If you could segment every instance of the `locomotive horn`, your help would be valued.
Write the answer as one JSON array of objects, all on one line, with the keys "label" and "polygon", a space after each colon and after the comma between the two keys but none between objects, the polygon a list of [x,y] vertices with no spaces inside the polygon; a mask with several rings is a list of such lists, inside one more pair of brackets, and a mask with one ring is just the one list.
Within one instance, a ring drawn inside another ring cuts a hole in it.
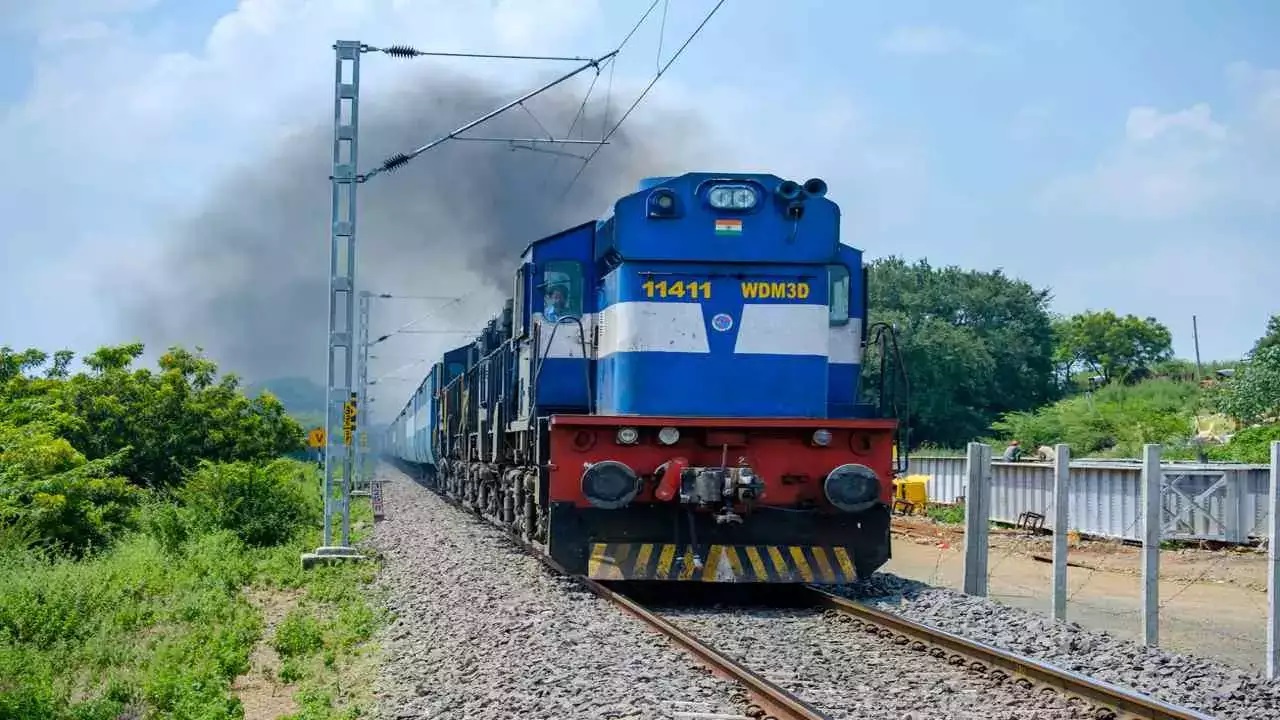
[{"label": "locomotive horn", "polygon": [[783,180],[775,190],[779,197],[786,201],[793,201],[800,197],[802,190],[801,186],[796,182],[789,180]]},{"label": "locomotive horn", "polygon": [[820,198],[824,196],[827,192],[828,187],[826,182],[819,178],[811,178],[804,183],[803,188],[805,192],[814,197]]}]

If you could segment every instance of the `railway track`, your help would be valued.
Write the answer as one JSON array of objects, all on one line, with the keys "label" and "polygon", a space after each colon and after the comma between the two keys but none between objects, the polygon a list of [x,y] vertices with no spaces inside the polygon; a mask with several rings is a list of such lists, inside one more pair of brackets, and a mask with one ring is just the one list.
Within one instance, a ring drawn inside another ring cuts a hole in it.
[{"label": "railway track", "polygon": [[[846,641],[860,634],[897,653],[898,662],[919,658],[916,665],[895,667],[903,682],[918,668],[936,665],[954,674],[963,673],[984,688],[970,692],[980,698],[992,690],[1021,696],[1030,707],[1019,707],[1006,717],[1084,718],[1094,720],[1213,720],[1213,717],[1074,672],[902,618],[807,585],[736,586],[707,583],[676,588],[670,583],[651,583],[649,589],[660,589],[663,597],[682,592],[740,595],[730,601],[742,605],[742,596],[783,595],[786,607],[821,608],[823,622],[855,632],[845,636]],[[558,574],[572,578],[594,594],[618,606],[697,658],[714,672],[737,682],[747,694],[736,699],[746,717],[762,720],[833,720],[837,717],[864,717],[831,710],[802,695],[816,694],[817,680],[776,671],[776,648],[736,649],[735,653],[701,639],[708,634],[731,640],[737,633],[714,632],[700,634],[689,630],[698,622],[674,622],[634,596],[646,583],[622,582],[606,583],[571,574],[513,533],[507,536]],[[693,720],[730,717],[720,713],[676,712],[675,717]],[[479,516],[473,508],[441,495],[436,495],[466,513]],[[827,698],[853,689],[827,690]],[[785,688],[784,684],[806,688],[801,693]],[[930,681],[941,682],[941,672]],[[1042,709],[1056,703],[1058,710]],[[720,615],[732,618],[734,610]],[[888,700],[882,694],[872,700]]]},{"label": "railway track", "polygon": [[[1019,707],[1014,716],[1089,718],[1093,720],[1212,720],[1211,716],[1177,706],[1126,689],[901,618],[809,586],[788,586],[780,589],[791,594],[785,604],[822,609],[822,620],[875,638],[878,643],[896,648],[909,664],[898,669],[905,675],[915,672],[930,674],[930,664],[967,674],[987,692],[998,686],[1005,693],[1024,696],[1029,707]],[[769,720],[827,720],[845,715],[838,708],[828,713],[819,697],[828,701],[843,691],[820,689],[821,682],[766,666],[777,658],[776,649],[757,645],[749,650],[739,646],[730,651],[712,645],[686,628],[700,623],[673,621],[629,595],[623,583],[613,587],[583,578],[576,578],[590,590],[620,607],[685,649],[719,673],[740,683],[750,697],[744,701],[744,715]],[[798,692],[782,687],[783,683],[807,688]],[[726,638],[732,646],[731,633],[710,633]],[[770,675],[791,681],[771,681]]]}]

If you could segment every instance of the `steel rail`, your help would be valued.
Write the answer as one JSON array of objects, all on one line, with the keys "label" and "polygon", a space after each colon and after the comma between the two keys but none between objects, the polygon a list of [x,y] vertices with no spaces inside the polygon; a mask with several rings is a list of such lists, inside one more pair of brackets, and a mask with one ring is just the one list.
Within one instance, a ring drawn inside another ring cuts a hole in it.
[{"label": "steel rail", "polygon": [[[748,704],[745,711],[747,715],[765,720],[832,720],[830,716],[821,712],[799,698],[723,654],[622,594],[592,579],[571,573],[542,550],[509,528],[497,528],[504,531],[508,539],[538,560],[556,575],[573,580],[592,593],[620,607],[695,656],[699,660],[714,670],[738,682],[755,702],[755,708]],[[475,508],[428,487],[428,490],[453,507],[494,527],[487,517]]]},{"label": "steel rail", "polygon": [[[1213,716],[1188,708],[1177,706],[1122,687],[901,617],[825,591],[813,586],[796,586],[815,606],[949,652],[983,666],[989,666],[1023,678],[1031,684],[1054,689],[1093,705],[1104,712],[1097,715],[1098,720],[1134,719],[1139,720],[1214,720]],[[758,708],[748,706],[747,713],[763,720],[830,720],[828,716],[797,697],[731,659],[624,595],[594,580],[571,573],[535,545],[526,541],[511,529],[506,529],[506,536],[557,575],[573,580],[594,594],[615,604],[688,651],[711,668],[741,684],[757,702]],[[447,503],[488,523],[488,518],[474,508],[437,491],[432,492]]]},{"label": "steel rail", "polygon": [[983,643],[975,641],[837,596],[808,585],[806,591],[814,600],[815,604],[844,615],[946,650],[971,660],[1021,676],[1034,683],[1053,688],[1115,712],[1117,717],[1147,720],[1214,720],[1212,716],[1188,708],[1176,706],[1106,682]]},{"label": "steel rail", "polygon": [[[760,715],[766,720],[830,720],[830,716],[823,713],[802,700],[728,657],[622,594],[610,589],[597,581],[581,576],[571,576],[590,591],[624,609],[694,655],[702,662],[739,683],[756,699],[762,710],[771,713]],[[749,706],[746,714],[755,715]]]}]

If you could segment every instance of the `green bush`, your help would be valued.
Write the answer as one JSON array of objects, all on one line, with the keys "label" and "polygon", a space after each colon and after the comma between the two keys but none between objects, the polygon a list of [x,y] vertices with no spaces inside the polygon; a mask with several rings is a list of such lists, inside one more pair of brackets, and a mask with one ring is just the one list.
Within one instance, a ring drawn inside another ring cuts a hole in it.
[{"label": "green bush", "polygon": [[315,485],[313,470],[305,464],[288,460],[280,460],[265,466],[242,462],[226,463],[202,463],[178,495],[189,510],[191,521],[202,528],[228,530],[250,546],[276,545],[288,541],[303,529],[316,523],[322,510]]},{"label": "green bush", "polygon": [[1248,361],[1238,368],[1235,376],[1218,387],[1214,394],[1215,405],[1223,412],[1246,423],[1274,420],[1280,413],[1280,345],[1270,345],[1258,350]]},{"label": "green bush", "polygon": [[324,630],[319,622],[304,610],[295,608],[284,617],[276,629],[272,644],[275,650],[283,657],[305,656],[320,650],[323,645]]},{"label": "green bush", "polygon": [[1165,379],[1155,379],[1128,386],[1115,383],[1088,394],[1074,396],[1031,412],[1009,413],[991,426],[1002,439],[1017,439],[1028,448],[1067,442],[1076,456],[1101,455],[1137,457],[1144,443],[1161,443],[1177,449],[1187,445],[1192,434],[1192,418],[1204,403],[1198,385]]},{"label": "green bush", "polygon": [[192,535],[192,529],[183,509],[172,500],[162,499],[153,501],[143,508],[141,525],[147,534],[154,538],[167,554],[174,555],[178,554],[183,546]]},{"label": "green bush", "polygon": [[1270,446],[1273,441],[1280,441],[1280,424],[1271,424],[1250,427],[1235,433],[1226,445],[1209,449],[1208,453],[1211,459],[1216,460],[1263,464],[1270,463]]},{"label": "green bush", "polygon": [[134,526],[136,510],[144,493],[112,473],[118,457],[89,461],[65,440],[52,435],[40,424],[32,424],[21,427],[0,425],[0,526],[7,528],[6,540],[22,535],[25,540],[52,550],[79,555],[95,547],[104,547],[124,531]]}]

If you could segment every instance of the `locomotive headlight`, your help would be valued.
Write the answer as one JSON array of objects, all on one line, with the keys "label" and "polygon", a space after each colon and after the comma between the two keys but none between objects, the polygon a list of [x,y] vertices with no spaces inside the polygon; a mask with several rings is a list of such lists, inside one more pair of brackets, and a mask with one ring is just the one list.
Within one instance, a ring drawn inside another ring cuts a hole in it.
[{"label": "locomotive headlight", "polygon": [[832,439],[832,435],[830,431],[825,429],[819,429],[814,432],[812,439],[814,444],[820,446],[824,447],[829,445]]},{"label": "locomotive headlight", "polygon": [[877,502],[880,489],[880,481],[875,472],[865,465],[852,463],[842,465],[831,471],[824,481],[823,486],[824,495],[832,505],[846,512],[861,512],[870,508]]},{"label": "locomotive headlight", "polygon": [[679,430],[674,427],[664,427],[659,430],[658,436],[659,442],[665,445],[673,445],[679,440],[680,436]]},{"label": "locomotive headlight", "polygon": [[585,468],[581,480],[581,490],[584,496],[592,506],[603,509],[617,509],[625,506],[635,498],[640,488],[639,478],[631,468],[617,461],[608,460],[591,464]]},{"label": "locomotive headlight", "polygon": [[673,191],[667,188],[660,188],[651,192],[647,199],[648,207],[647,213],[649,218],[669,218],[677,216],[677,200]]},{"label": "locomotive headlight", "polygon": [[712,188],[708,196],[708,201],[713,208],[720,209],[746,210],[755,206],[757,202],[757,196],[755,190],[747,186],[735,185],[723,185]]},{"label": "locomotive headlight", "polygon": [[637,428],[633,427],[622,427],[617,432],[616,439],[618,444],[625,445],[630,445],[635,444],[638,440],[639,434]]}]

